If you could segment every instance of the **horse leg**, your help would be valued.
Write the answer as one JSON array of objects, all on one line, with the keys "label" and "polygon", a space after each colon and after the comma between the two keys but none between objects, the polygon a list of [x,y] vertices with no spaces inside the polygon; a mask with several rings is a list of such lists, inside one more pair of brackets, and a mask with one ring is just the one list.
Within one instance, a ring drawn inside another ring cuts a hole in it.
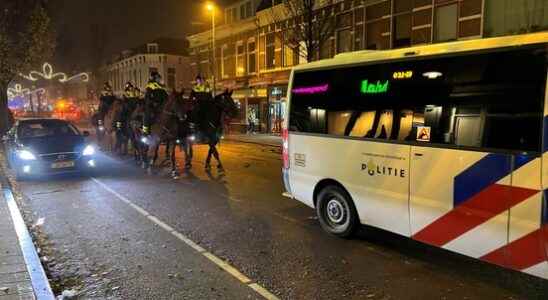
[{"label": "horse leg", "polygon": [[176,157],[176,144],[174,144],[171,150],[171,163],[172,171],[171,173],[173,178],[176,179],[177,179],[179,175],[177,170]]},{"label": "horse leg", "polygon": [[208,153],[206,160],[205,167],[206,170],[210,170],[211,168],[211,163],[210,165],[212,154],[213,156],[213,152],[212,148],[210,143]]},{"label": "horse leg", "polygon": [[187,169],[191,169],[192,167],[193,150],[191,141],[186,141],[183,146],[184,146],[183,151],[184,149],[185,157],[185,168]]},{"label": "horse leg", "polygon": [[218,163],[217,167],[219,171],[224,171],[224,168],[221,162],[219,153],[216,147],[216,144],[212,143],[211,145],[210,143],[210,148],[212,151],[213,156],[214,156]]}]

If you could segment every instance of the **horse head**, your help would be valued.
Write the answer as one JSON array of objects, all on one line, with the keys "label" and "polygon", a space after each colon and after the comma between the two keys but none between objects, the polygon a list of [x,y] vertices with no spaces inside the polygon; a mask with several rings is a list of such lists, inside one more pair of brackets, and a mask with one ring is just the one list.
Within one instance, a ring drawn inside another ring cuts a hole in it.
[{"label": "horse head", "polygon": [[239,108],[238,106],[232,97],[233,93],[233,90],[229,90],[227,89],[222,93],[220,94],[215,97],[216,102],[219,104],[224,114],[231,118],[234,118],[238,116]]}]

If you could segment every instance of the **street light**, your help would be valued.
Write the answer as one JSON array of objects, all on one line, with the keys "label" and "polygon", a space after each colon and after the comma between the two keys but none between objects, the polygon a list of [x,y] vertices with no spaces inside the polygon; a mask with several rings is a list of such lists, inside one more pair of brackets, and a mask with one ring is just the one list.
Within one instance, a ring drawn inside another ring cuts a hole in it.
[{"label": "street light", "polygon": [[212,69],[213,89],[213,95],[215,95],[216,85],[216,78],[215,74],[216,70],[216,65],[215,44],[215,14],[216,8],[214,4],[210,2],[206,4],[206,6],[207,10],[211,13],[212,21]]}]

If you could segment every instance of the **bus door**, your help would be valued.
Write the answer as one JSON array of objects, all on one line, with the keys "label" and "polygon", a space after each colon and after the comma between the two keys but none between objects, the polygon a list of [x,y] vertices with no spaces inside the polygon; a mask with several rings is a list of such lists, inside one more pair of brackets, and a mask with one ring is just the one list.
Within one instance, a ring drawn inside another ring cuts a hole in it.
[{"label": "bus door", "polygon": [[508,232],[508,210],[511,204],[512,193],[511,184],[512,156],[507,154],[414,146],[411,149],[410,170],[410,214],[412,238],[422,242],[441,247],[479,259],[493,250],[506,245]]}]

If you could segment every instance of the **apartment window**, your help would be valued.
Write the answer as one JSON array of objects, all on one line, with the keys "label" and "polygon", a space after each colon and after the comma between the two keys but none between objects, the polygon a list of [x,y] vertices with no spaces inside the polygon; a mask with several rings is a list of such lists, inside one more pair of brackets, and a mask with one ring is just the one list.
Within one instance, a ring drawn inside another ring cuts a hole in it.
[{"label": "apartment window", "polygon": [[175,85],[176,79],[176,69],[174,68],[168,68],[168,75],[167,82],[168,88],[173,89],[177,88],[176,87]]},{"label": "apartment window", "polygon": [[235,65],[234,48],[234,44],[230,45],[224,45],[221,50],[222,62],[222,78],[227,78],[234,77],[235,75]]},{"label": "apartment window", "polygon": [[251,74],[256,72],[256,44],[255,40],[250,40],[248,43],[247,48],[248,46],[248,72]]},{"label": "apartment window", "polygon": [[392,29],[393,27],[392,38],[393,38],[392,43],[394,48],[406,47],[411,45],[411,40],[412,22],[411,18],[412,6],[412,0],[394,0],[394,11]]},{"label": "apartment window", "polygon": [[147,47],[148,53],[155,54],[153,53],[158,53],[158,44],[148,44]]},{"label": "apartment window", "polygon": [[364,33],[364,18],[365,10],[362,6],[361,8],[357,8],[355,11],[354,19],[355,23],[354,36],[354,48],[355,50],[359,50],[363,49]]},{"label": "apartment window", "polygon": [[348,52],[352,51],[352,33],[350,28],[338,31],[337,38],[337,53],[341,53]]},{"label": "apartment window", "polygon": [[266,44],[266,37],[265,35],[261,35],[259,38],[259,69],[260,71],[265,70],[266,60],[265,48]]},{"label": "apartment window", "polygon": [[337,31],[338,29],[337,36],[337,53],[340,53],[352,51],[352,32],[351,28],[352,24],[352,13],[345,13],[337,16]]},{"label": "apartment window", "polygon": [[275,33],[268,33],[266,36],[266,67],[267,69],[271,69],[275,67],[275,62],[276,64],[275,57],[275,39],[276,41]]},{"label": "apartment window", "polygon": [[275,35],[275,54],[274,59],[275,57],[274,66],[276,68],[278,68],[282,66],[282,32],[276,32]]},{"label": "apartment window", "polygon": [[376,50],[388,49],[390,45],[390,19],[384,17],[390,15],[390,1],[385,1],[373,5],[367,6],[365,11],[366,15],[366,42],[365,44],[367,49]]},{"label": "apartment window", "polygon": [[[288,67],[293,66],[298,64],[299,54],[299,44],[294,44],[289,41],[289,38],[285,37],[284,50],[284,59],[283,63],[284,67]],[[293,36],[293,34],[290,29],[288,31],[283,34],[287,36],[289,37]]]},{"label": "apartment window", "polygon": [[245,52],[245,46],[243,42],[239,42],[236,47],[237,47],[236,68],[236,76],[244,76],[246,72],[246,64],[245,57],[246,59]]},{"label": "apartment window", "polygon": [[253,10],[252,2],[248,2],[244,5],[246,6],[246,10],[247,14],[246,13],[246,18],[249,18],[253,16],[254,15]]},{"label": "apartment window", "polygon": [[438,42],[456,40],[458,35],[457,34],[458,14],[457,3],[454,4],[437,7],[435,9],[434,40]]}]

